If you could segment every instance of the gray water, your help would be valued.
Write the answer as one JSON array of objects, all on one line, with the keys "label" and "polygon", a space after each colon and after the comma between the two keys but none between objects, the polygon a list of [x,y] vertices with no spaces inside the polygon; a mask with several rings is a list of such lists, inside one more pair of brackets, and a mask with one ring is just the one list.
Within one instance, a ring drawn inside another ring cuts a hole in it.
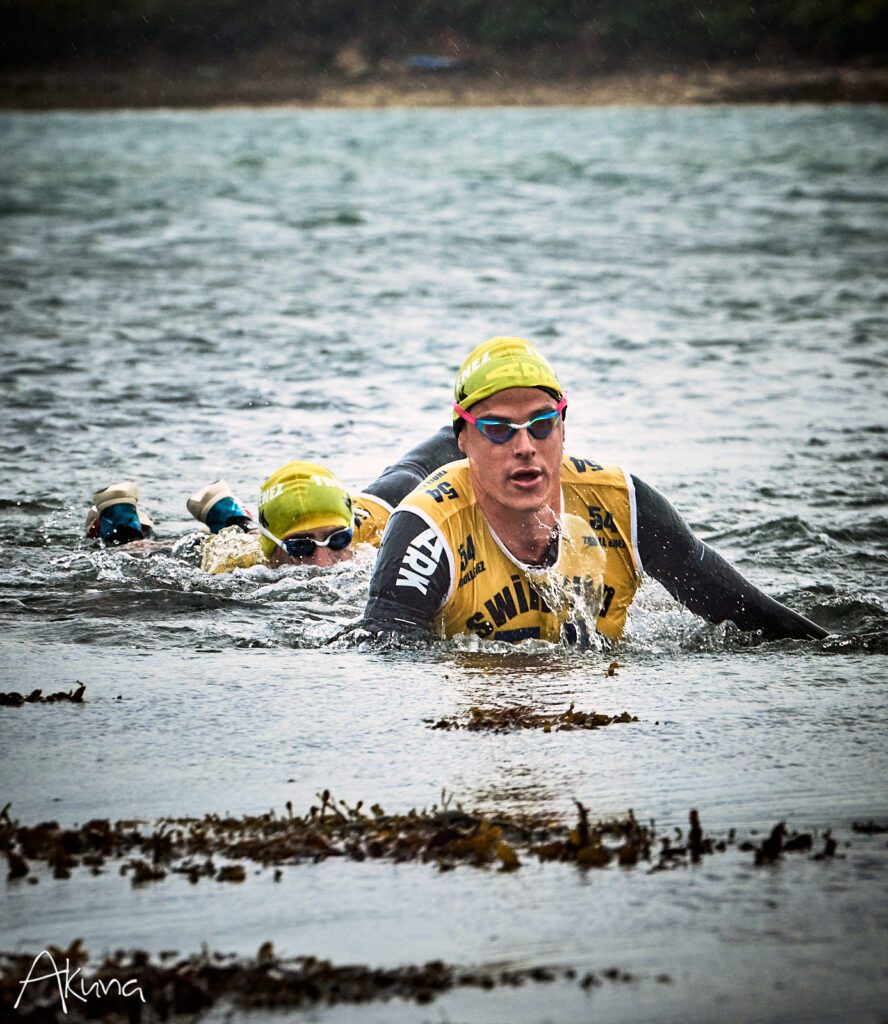
[{"label": "gray water", "polygon": [[[138,891],[114,873],[0,887],[0,948],[35,950],[81,936],[93,955],[121,947],[235,950],[250,955],[268,938],[281,953],[384,966],[440,958],[460,964],[619,966],[641,980],[582,993],[576,984],[453,994],[424,1009],[398,1004],[315,1012],[313,1020],[551,1021],[883,1020],[888,997],[888,848],[883,837],[854,834],[854,820],[888,820],[885,360],[888,355],[888,111],[878,107],[324,112],[291,111],[14,116],[0,117],[0,317],[3,391],[0,478],[0,675],[3,690],[62,689],[86,681],[86,704],[0,708],[0,798],[22,822],[280,810],[306,810],[320,789],[397,812],[438,802],[442,789],[471,809],[572,814],[576,797],[598,818],[628,810],[671,828],[696,806],[708,833],[832,828],[843,857],[822,863],[796,857],[762,870],[736,848],[689,870],[651,874],[644,867],[583,873],[563,865],[527,865],[514,874],[336,862],[287,868],[279,886],[262,873],[236,888],[171,879]],[[361,611],[372,559],[320,573],[305,568],[207,577],[173,558],[94,550],[81,538],[91,491],[132,476],[163,537],[190,529],[184,498],[220,475],[252,506],[265,475],[292,457],[322,460],[357,488],[446,420],[453,373],[469,349],[491,334],[530,337],[550,356],[571,393],[567,445],[572,454],[621,463],[668,495],[696,529],[759,586],[835,632],[827,642],[757,644],[684,613],[656,583],[644,587],[616,652],[486,646],[462,640],[426,649],[374,650],[324,643]],[[639,723],[587,733],[489,735],[430,731],[424,720],[514,701],[557,712],[573,701],[579,709],[637,714]]]}]

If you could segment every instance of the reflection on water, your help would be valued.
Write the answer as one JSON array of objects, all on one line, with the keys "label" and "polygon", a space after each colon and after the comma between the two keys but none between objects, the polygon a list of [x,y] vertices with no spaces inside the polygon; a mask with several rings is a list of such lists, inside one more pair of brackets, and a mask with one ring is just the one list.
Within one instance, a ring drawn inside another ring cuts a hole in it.
[{"label": "reflection on water", "polygon": [[[280,951],[367,962],[548,962],[674,979],[598,990],[590,1001],[560,990],[447,997],[439,1019],[539,1021],[601,1019],[879,1020],[887,915],[884,843],[850,832],[854,819],[886,819],[886,541],[884,392],[888,200],[882,107],[641,110],[132,113],[3,117],[0,180],[3,427],[0,443],[0,658],[4,690],[62,689],[86,682],[85,705],[2,708],[4,798],[22,821],[262,811],[311,805],[320,789],[399,811],[451,798],[480,809],[572,815],[578,798],[598,817],[627,812],[682,828],[694,806],[708,830],[833,827],[845,859],[785,862],[759,872],[735,854],[701,869],[650,875],[642,868],[585,875],[557,864],[523,868],[517,875],[336,863],[288,870],[279,884],[250,876],[241,890],[173,880],[139,891],[114,874],[4,885],[0,947],[39,948],[83,935],[92,953],[124,945],[237,948],[251,954],[269,937]],[[626,638],[614,649],[491,644],[468,636],[434,646],[334,639],[362,610],[373,556],[327,569],[252,567],[210,576],[179,556],[93,550],[80,536],[89,494],[114,479],[138,479],[144,506],[168,541],[192,531],[185,497],[223,475],[243,501],[255,504],[259,481],[292,457],[322,461],[356,489],[447,419],[451,377],[468,348],[495,333],[518,333],[538,341],[572,390],[566,446],[579,456],[623,464],[672,499],[696,530],[770,593],[842,635],[820,643],[763,643],[682,612],[659,586],[646,584],[632,608]],[[426,719],[519,702],[556,714],[573,702],[582,710],[637,715],[639,722],[591,732],[484,734],[428,730]],[[415,1008],[394,1005],[320,1014],[322,1020],[416,1019]]]}]

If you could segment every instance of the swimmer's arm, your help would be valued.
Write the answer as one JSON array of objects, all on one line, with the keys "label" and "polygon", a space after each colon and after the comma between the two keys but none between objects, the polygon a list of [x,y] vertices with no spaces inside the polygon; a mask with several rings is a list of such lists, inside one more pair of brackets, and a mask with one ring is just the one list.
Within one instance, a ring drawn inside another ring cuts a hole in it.
[{"label": "swimmer's arm", "polygon": [[636,495],[638,522],[638,547],[644,570],[660,582],[673,596],[694,613],[714,623],[730,620],[744,631],[760,631],[767,640],[788,639],[821,639],[829,634],[823,628],[766,595],[747,580],[721,556],[696,537],[676,509],[656,490],[633,476]]},{"label": "swimmer's arm", "polygon": [[450,586],[450,562],[443,550],[443,542],[428,542],[429,527],[426,522],[408,509],[401,509],[392,516],[386,529],[371,578],[368,601],[360,626],[372,633],[395,633],[426,638],[435,637],[434,618],[445,600]]},{"label": "swimmer's arm", "polygon": [[446,426],[410,450],[394,464],[386,468],[378,478],[362,491],[394,508],[429,475],[441,466],[464,458],[458,448],[452,426]]}]

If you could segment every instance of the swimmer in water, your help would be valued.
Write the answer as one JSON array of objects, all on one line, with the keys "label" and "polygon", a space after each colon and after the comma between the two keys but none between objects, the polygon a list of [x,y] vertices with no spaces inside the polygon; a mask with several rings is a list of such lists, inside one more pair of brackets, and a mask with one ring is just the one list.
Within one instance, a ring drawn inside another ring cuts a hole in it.
[{"label": "swimmer in water", "polygon": [[505,641],[535,639],[581,643],[593,633],[619,639],[643,571],[658,579],[679,602],[710,622],[730,621],[769,640],[822,638],[828,634],[820,626],[761,592],[695,535],[672,505],[657,491],[618,466],[607,466],[563,452],[567,395],[548,361],[527,340],[499,336],[479,346],[466,358],[455,381],[452,423],[463,459],[442,467],[404,498],[392,516],[377,559],[362,627],[372,633],[392,632],[433,636],[465,634]]},{"label": "swimmer in water", "polygon": [[[399,501],[431,472],[460,455],[451,430],[447,426],[405,454],[362,491],[352,495],[329,469],[311,462],[291,461],[274,472],[261,486],[257,521],[242,507],[223,479],[214,482],[194,493],[187,501],[188,511],[210,531],[198,539],[201,569],[215,573],[262,563],[275,567],[297,564],[327,566],[354,557],[355,545],[365,543],[377,548],[388,520]],[[139,489],[134,481],[124,481],[95,492],[86,523],[87,535],[109,546],[127,545],[129,549],[146,553],[161,551],[180,553],[182,542],[157,542],[154,522],[139,506]]]}]

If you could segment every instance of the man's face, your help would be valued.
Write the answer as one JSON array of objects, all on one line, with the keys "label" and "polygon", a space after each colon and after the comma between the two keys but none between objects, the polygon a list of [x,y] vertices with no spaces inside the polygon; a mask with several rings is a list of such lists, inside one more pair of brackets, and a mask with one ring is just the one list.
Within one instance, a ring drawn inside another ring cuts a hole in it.
[{"label": "man's face", "polygon": [[[511,439],[503,444],[495,444],[483,436],[475,425],[466,423],[458,435],[458,447],[468,458],[476,494],[483,501],[485,497],[505,510],[532,514],[548,507],[557,512],[559,508],[560,472],[564,442],[564,423],[560,418],[545,440],[536,440],[525,428],[517,431]],[[541,389],[516,387],[504,390],[474,405],[470,411],[476,418],[499,418],[518,423],[526,422],[535,416],[555,409],[558,402]]]},{"label": "man's face", "polygon": [[[348,560],[354,557],[354,549],[351,544],[346,547],[338,550],[328,547],[316,546],[312,554],[300,557],[293,557],[279,547],[275,547],[269,559],[269,564],[273,567],[277,567],[289,565],[311,565],[323,567],[330,566],[340,561]],[[288,534],[284,539],[309,538],[319,541],[324,541],[332,534],[342,530],[342,526],[337,525],[328,527],[321,527],[307,531],[296,531]]]}]

